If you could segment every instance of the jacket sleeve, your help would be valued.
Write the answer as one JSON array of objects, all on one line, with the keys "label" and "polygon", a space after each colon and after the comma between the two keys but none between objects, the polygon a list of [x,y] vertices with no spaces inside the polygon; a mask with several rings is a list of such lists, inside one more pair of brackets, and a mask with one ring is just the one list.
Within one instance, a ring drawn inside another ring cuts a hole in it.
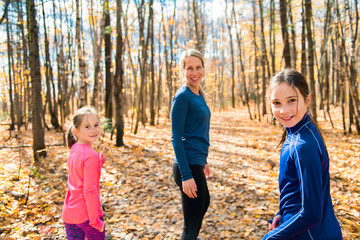
[{"label": "jacket sleeve", "polygon": [[311,144],[303,144],[295,148],[294,155],[293,157],[297,171],[300,189],[302,204],[301,208],[298,213],[291,217],[291,218],[275,229],[267,233],[263,239],[264,240],[273,240],[277,239],[280,240],[290,239],[306,231],[319,223],[322,217],[322,173],[321,152],[317,145]]},{"label": "jacket sleeve", "polygon": [[98,210],[101,206],[100,207],[99,184],[99,168],[98,164],[99,162],[99,158],[97,154],[92,154],[86,156],[84,160],[84,193],[85,199],[90,225],[96,229],[100,231],[104,223],[100,220]]},{"label": "jacket sleeve", "polygon": [[177,96],[175,96],[172,102],[171,113],[171,121],[172,143],[177,161],[179,166],[180,173],[183,181],[193,178],[191,171],[188,164],[185,152],[183,141],[183,137],[185,125],[185,122],[187,115],[189,105],[188,102],[188,98],[186,94],[180,94]]}]

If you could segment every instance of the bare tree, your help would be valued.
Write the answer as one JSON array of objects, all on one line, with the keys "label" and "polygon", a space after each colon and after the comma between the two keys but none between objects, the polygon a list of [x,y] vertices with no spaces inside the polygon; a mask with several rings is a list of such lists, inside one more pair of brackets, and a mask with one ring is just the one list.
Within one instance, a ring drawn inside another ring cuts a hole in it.
[{"label": "bare tree", "polygon": [[79,0],[75,0],[76,6],[76,40],[77,48],[78,60],[78,64],[81,82],[80,88],[79,101],[79,107],[81,107],[87,105],[87,91],[88,85],[86,77],[86,65],[84,57],[83,48],[81,38],[82,40],[82,34],[81,27],[82,19],[80,13],[82,8],[80,8],[80,4]]},{"label": "bare tree", "polygon": [[291,61],[290,46],[288,30],[288,26],[287,9],[287,0],[280,0],[280,14],[281,24],[282,36],[284,45],[283,56],[285,60],[285,68],[290,68],[291,66]]},{"label": "bare tree", "polygon": [[[230,17],[226,17],[226,22],[229,34],[230,49],[231,59],[231,103],[233,108],[235,108],[235,68],[234,51],[232,33],[232,29],[233,21],[231,15]],[[228,16],[227,12],[228,6],[228,1],[226,1],[225,15]]]},{"label": "bare tree", "polygon": [[40,57],[39,56],[38,29],[36,17],[36,10],[34,0],[26,0],[27,18],[28,35],[29,39],[30,70],[31,78],[32,100],[32,122],[33,144],[33,154],[36,161],[40,160],[40,157],[46,157],[43,121],[43,109],[41,89]]},{"label": "bare tree", "polygon": [[111,69],[112,65],[111,54],[111,27],[109,7],[109,0],[105,0],[104,8],[105,22],[105,30],[104,35],[105,47],[104,45],[105,51],[105,104],[105,117],[109,119],[111,121],[113,114],[112,116],[113,108],[112,110],[113,102],[112,100],[113,94],[112,74]]},{"label": "bare tree", "polygon": [[121,17],[122,11],[122,0],[117,0],[117,5],[116,16],[117,22],[116,27],[117,31],[116,46],[116,61],[115,65],[114,86],[114,95],[116,106],[115,115],[116,139],[116,146],[123,146],[124,144],[123,138],[124,132],[124,125],[123,112],[124,100],[122,96],[123,87],[124,83],[124,69],[123,64],[124,48],[124,44],[122,36],[122,25],[121,21],[122,15]]},{"label": "bare tree", "polygon": [[311,0],[305,0],[305,4],[306,28],[307,33],[308,53],[308,62],[310,89],[312,100],[311,111],[311,115],[316,122],[317,118],[317,105],[315,84],[314,67],[314,50],[315,52],[313,40],[311,21],[312,17],[312,5]]}]

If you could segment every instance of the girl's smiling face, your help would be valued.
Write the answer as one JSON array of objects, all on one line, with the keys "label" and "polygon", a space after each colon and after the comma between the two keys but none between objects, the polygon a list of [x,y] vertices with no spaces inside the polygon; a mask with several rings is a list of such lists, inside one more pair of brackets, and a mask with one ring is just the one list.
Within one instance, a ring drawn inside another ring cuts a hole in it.
[{"label": "girl's smiling face", "polygon": [[298,88],[292,87],[286,82],[282,82],[277,85],[271,90],[270,94],[270,98],[272,111],[277,120],[286,127],[292,127],[301,121],[306,112],[311,100],[311,96],[310,94],[305,98],[301,94]]},{"label": "girl's smiling face", "polygon": [[77,142],[82,144],[86,144],[90,146],[97,140],[100,134],[100,124],[98,116],[93,114],[89,114],[85,116],[84,116],[79,127],[73,129],[74,134],[77,136],[78,140]]}]

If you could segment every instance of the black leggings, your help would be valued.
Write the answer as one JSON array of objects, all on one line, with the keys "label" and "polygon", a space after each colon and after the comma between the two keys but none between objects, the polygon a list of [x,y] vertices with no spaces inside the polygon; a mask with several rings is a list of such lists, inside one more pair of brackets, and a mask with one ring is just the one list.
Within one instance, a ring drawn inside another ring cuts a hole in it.
[{"label": "black leggings", "polygon": [[198,165],[189,165],[192,172],[193,177],[197,186],[197,198],[190,198],[183,192],[182,187],[182,181],[178,165],[174,163],[173,168],[173,173],[176,184],[180,187],[184,220],[184,226],[182,235],[181,240],[196,240],[200,230],[202,223],[203,218],[209,206],[210,201],[210,197],[208,189],[205,175],[203,169],[205,167]]}]

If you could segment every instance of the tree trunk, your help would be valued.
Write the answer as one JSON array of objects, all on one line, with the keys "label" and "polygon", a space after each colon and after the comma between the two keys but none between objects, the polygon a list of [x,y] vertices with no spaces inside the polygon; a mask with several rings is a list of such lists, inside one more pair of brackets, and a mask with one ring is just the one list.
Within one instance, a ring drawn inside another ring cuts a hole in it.
[{"label": "tree trunk", "polygon": [[78,61],[78,65],[81,82],[80,88],[79,99],[79,108],[83,107],[83,106],[87,105],[87,89],[88,85],[86,77],[86,71],[85,60],[83,54],[83,48],[81,44],[82,33],[81,30],[81,24],[82,20],[80,16],[81,8],[80,10],[79,0],[75,0],[76,4],[76,41],[77,47]]},{"label": "tree trunk", "polygon": [[[101,73],[100,65],[101,63],[102,49],[103,37],[104,39],[105,26],[106,22],[105,21],[106,14],[104,13],[101,19],[99,19],[99,24],[96,23],[94,18],[93,7],[93,0],[91,0],[90,8],[92,17],[90,19],[90,26],[92,26],[93,38],[93,44],[94,66],[94,76],[93,95],[91,101],[91,105],[95,107],[99,106],[98,105],[99,99],[99,90],[100,86],[99,82],[102,74]],[[100,28],[100,32],[98,35],[98,28]]]},{"label": "tree trunk", "polygon": [[275,27],[275,2],[274,0],[270,0],[270,17],[269,40],[270,54],[272,70],[271,69],[272,73],[274,73],[276,72],[275,59],[276,46]]},{"label": "tree trunk", "polygon": [[[232,22],[231,17],[226,17],[226,21],[228,29],[229,35],[230,48],[231,58],[231,103],[233,108],[235,108],[235,67],[234,52],[232,34],[231,30],[232,28]],[[228,3],[226,0],[226,6],[225,15],[227,15],[227,11]]]},{"label": "tree trunk", "polygon": [[116,146],[124,146],[123,135],[124,137],[124,129],[123,108],[124,104],[122,96],[124,77],[123,59],[124,51],[124,45],[122,37],[122,26],[121,22],[122,14],[122,9],[121,0],[117,0],[117,9],[116,13],[117,19],[117,23],[116,30],[117,28],[116,49],[116,63],[115,67],[114,86],[114,94],[116,106],[115,116],[116,134]]},{"label": "tree trunk", "polygon": [[154,26],[153,7],[153,0],[150,0],[150,6],[149,4],[150,12],[149,10],[150,26],[150,35],[149,37],[151,42],[150,65],[150,74],[151,78],[150,89],[150,125],[154,126],[155,124],[155,117],[156,113],[155,108],[155,76],[154,57],[154,53],[155,49],[154,44]]},{"label": "tree trunk", "polygon": [[310,90],[312,98],[311,110],[311,114],[314,120],[317,121],[317,109],[316,111],[317,104],[315,83],[314,70],[314,51],[315,51],[313,42],[312,31],[311,23],[312,15],[312,7],[311,0],[305,0],[305,5],[306,25],[307,34],[308,50],[308,54],[309,74]]},{"label": "tree trunk", "polygon": [[[263,7],[263,0],[259,0],[259,5],[260,13],[261,19],[260,17],[261,25],[261,42],[262,56],[261,60],[262,70],[262,113],[263,117],[267,113],[266,106],[266,82],[270,75],[270,73],[268,72],[269,75],[267,76],[266,77],[267,72],[266,71],[266,67],[268,62],[267,55],[267,51],[265,39],[264,26]],[[268,69],[269,70],[269,66]]]},{"label": "tree trunk", "polygon": [[112,89],[113,91],[112,77],[111,66],[112,68],[111,50],[112,46],[111,41],[111,24],[110,19],[109,4],[109,0],[106,0],[105,5],[104,3],[105,25],[105,30],[104,35],[105,47],[104,45],[105,51],[105,104],[105,117],[111,121],[112,121],[113,111],[113,104],[112,97],[113,99],[113,94]]},{"label": "tree trunk", "polygon": [[291,67],[295,69],[297,69],[297,63],[296,65],[297,58],[296,41],[296,35],[295,24],[293,20],[292,10],[291,1],[288,1],[288,6],[289,16],[291,27],[291,38],[292,42],[291,47],[291,54],[292,60]]},{"label": "tree trunk", "polygon": [[10,110],[10,131],[13,130],[15,130],[15,117],[13,99],[13,89],[12,73],[13,75],[12,66],[12,61],[11,61],[13,53],[11,42],[12,42],[10,35],[10,29],[9,21],[7,15],[6,16],[6,23],[7,41],[8,61],[8,65],[9,85],[9,90]]},{"label": "tree trunk", "polygon": [[302,14],[301,12],[302,20],[302,24],[301,43],[301,72],[307,79],[307,58],[306,39],[306,25],[305,6],[305,0],[302,0]]},{"label": "tree trunk", "polygon": [[[355,12],[355,22],[353,22],[352,15],[353,14],[350,9],[351,8],[347,8],[349,12],[349,18],[350,24],[349,24],[351,31],[351,38],[350,61],[350,75],[348,78],[348,83],[350,96],[351,98],[353,113],[355,117],[355,124],[357,131],[358,134],[360,134],[360,111],[359,109],[360,103],[357,84],[357,80],[356,57],[356,50],[358,34],[359,15],[358,11],[357,0],[355,0],[354,4],[355,8],[354,10]],[[351,125],[351,114],[349,114],[350,122],[350,127]]]},{"label": "tree trunk", "polygon": [[255,0],[253,0],[252,4],[253,8],[253,34],[254,54],[254,67],[255,71],[254,76],[255,85],[254,88],[256,89],[255,94],[255,106],[257,110],[257,114],[255,110],[255,117],[256,119],[256,115],[258,116],[258,120],[261,121],[260,104],[259,88],[259,84],[258,79],[259,81],[258,70],[258,59],[257,55],[258,47],[256,41],[256,18],[257,20],[256,13],[256,7]]},{"label": "tree trunk", "polygon": [[234,5],[234,0],[233,1],[233,11],[232,11],[235,27],[236,31],[237,41],[239,52],[239,59],[241,71],[241,73],[239,77],[242,79],[243,87],[245,98],[245,104],[246,104],[248,109],[249,117],[252,121],[253,118],[251,112],[250,105],[250,101],[249,96],[246,79],[245,69],[245,65],[243,59],[243,53],[242,40],[241,31],[237,29],[236,25],[237,26],[239,25],[236,19],[236,17]]},{"label": "tree trunk", "polygon": [[46,157],[45,142],[44,137],[43,116],[43,112],[41,83],[40,60],[39,54],[38,31],[38,27],[36,17],[36,10],[34,0],[26,0],[27,18],[27,22],[29,41],[30,69],[31,79],[32,101],[32,122],[33,144],[33,153],[35,161],[39,161],[41,157]]},{"label": "tree trunk", "polygon": [[281,26],[283,42],[284,45],[283,56],[285,60],[285,68],[291,68],[291,60],[290,47],[289,38],[288,29],[287,6],[287,0],[280,0],[280,12]]},{"label": "tree trunk", "polygon": [[51,119],[51,123],[55,129],[59,129],[60,127],[58,119],[56,114],[55,113],[52,101],[51,90],[51,82],[53,82],[53,71],[50,56],[49,44],[49,40],[47,34],[46,22],[45,17],[44,1],[42,0],[41,0],[42,8],[43,20],[44,30],[45,50],[45,66],[46,86],[46,100],[49,105],[49,111]]}]

